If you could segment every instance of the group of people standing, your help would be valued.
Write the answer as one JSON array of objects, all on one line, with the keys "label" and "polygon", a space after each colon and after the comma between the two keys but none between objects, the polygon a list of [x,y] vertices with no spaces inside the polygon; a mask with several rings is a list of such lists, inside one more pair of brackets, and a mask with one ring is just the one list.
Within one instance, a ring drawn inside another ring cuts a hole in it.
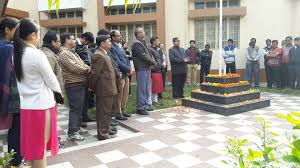
[{"label": "group of people standing", "polygon": [[287,88],[296,89],[294,88],[300,89],[300,75],[299,71],[300,59],[299,47],[300,37],[295,37],[293,46],[293,39],[290,35],[283,40],[280,48],[278,45],[279,44],[278,40],[274,40],[266,39],[266,47],[261,50],[256,44],[256,39],[254,38],[250,39],[249,47],[245,50],[247,60],[246,67],[246,79],[252,84],[254,78],[254,86],[259,87],[259,83],[260,59],[262,55],[264,57],[265,75],[266,73],[267,87],[270,88],[275,87],[279,89]]}]

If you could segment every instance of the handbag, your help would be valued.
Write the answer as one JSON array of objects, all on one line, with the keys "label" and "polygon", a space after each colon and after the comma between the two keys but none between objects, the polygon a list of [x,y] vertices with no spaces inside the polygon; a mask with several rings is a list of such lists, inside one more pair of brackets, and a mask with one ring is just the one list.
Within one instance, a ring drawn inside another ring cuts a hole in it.
[{"label": "handbag", "polygon": [[54,92],[54,98],[56,102],[56,103],[60,104],[64,104],[64,99],[60,93],[56,92]]}]

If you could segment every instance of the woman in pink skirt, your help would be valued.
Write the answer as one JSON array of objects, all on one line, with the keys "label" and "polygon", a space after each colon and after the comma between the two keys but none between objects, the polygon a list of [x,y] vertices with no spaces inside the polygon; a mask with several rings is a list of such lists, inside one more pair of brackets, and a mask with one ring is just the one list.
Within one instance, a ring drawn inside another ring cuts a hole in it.
[{"label": "woman in pink skirt", "polygon": [[31,162],[32,168],[46,168],[46,150],[51,150],[52,155],[56,155],[58,151],[58,143],[56,123],[56,101],[55,103],[53,92],[61,93],[60,85],[56,77],[51,68],[46,56],[43,52],[36,48],[39,42],[39,25],[28,19],[22,19],[20,22],[16,30],[13,41],[14,49],[14,65],[20,97],[20,123],[21,134],[20,137],[21,153],[25,160]]},{"label": "woman in pink skirt", "polygon": [[154,103],[158,103],[158,94],[163,92],[164,89],[162,75],[161,70],[162,72],[162,57],[159,52],[160,41],[158,37],[152,37],[150,40],[151,45],[149,48],[151,53],[155,60],[156,64],[152,69],[151,71],[152,87],[152,102]]}]

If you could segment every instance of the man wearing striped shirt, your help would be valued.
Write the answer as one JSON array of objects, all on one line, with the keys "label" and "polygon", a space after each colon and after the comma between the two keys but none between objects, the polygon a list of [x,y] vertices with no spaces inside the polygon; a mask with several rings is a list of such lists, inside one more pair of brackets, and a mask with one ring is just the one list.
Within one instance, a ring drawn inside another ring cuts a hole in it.
[{"label": "man wearing striped shirt", "polygon": [[86,89],[87,85],[88,75],[90,71],[90,67],[84,63],[84,61],[72,50],[76,46],[75,41],[76,43],[74,36],[68,33],[64,33],[60,35],[62,46],[59,55],[58,60],[60,64],[62,69],[62,73],[64,81],[66,94],[69,101],[70,112],[69,113],[68,136],[68,140],[73,141],[81,141],[85,139],[82,135],[87,133],[87,131],[80,128],[82,117],[82,110],[84,106],[84,101]]}]

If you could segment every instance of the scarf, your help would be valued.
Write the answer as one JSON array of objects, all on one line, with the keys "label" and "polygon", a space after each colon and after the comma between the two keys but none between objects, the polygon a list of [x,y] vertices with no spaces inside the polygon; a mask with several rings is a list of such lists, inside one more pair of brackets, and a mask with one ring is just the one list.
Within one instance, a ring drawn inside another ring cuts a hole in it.
[{"label": "scarf", "polygon": [[1,52],[0,59],[0,116],[5,117],[8,113],[8,108],[10,92],[10,84],[11,76],[13,68],[12,58],[13,52],[13,45],[9,42],[4,40],[0,40],[0,54]]}]

